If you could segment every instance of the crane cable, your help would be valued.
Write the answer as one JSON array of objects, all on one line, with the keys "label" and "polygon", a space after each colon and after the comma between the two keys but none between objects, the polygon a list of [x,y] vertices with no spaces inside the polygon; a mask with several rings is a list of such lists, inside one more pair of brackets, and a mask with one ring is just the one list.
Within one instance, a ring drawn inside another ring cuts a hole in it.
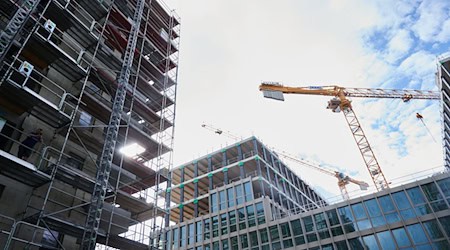
[{"label": "crane cable", "polygon": [[421,114],[417,113],[416,114],[416,118],[418,118],[422,123],[428,132],[431,137],[435,143],[437,143],[436,139],[435,139],[430,130],[427,126],[423,120],[423,116]]}]

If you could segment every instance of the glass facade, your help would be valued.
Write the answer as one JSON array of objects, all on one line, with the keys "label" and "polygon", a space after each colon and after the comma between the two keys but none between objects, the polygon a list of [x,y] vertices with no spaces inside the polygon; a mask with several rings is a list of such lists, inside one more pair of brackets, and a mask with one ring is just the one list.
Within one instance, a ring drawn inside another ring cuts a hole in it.
[{"label": "glass facade", "polygon": [[[355,199],[331,205],[324,203],[318,195],[286,167],[279,159],[256,140],[251,140],[229,149],[223,150],[201,162],[191,165],[200,168],[194,171],[187,171],[188,167],[184,166],[183,177],[177,176],[182,182],[185,197],[183,206],[174,206],[177,210],[171,211],[171,216],[177,219],[178,211],[191,216],[168,229],[166,235],[171,236],[166,245],[166,249],[226,250],[231,249],[267,250],[272,249],[443,249],[450,249],[449,239],[450,233],[450,177],[445,173]],[[198,197],[188,197],[192,193],[198,193]],[[192,176],[192,173],[203,173],[205,179],[199,174]],[[241,155],[233,159],[233,152]],[[190,192],[197,189],[207,192]],[[203,208],[206,213],[196,213]],[[181,193],[171,192],[173,197]],[[196,182],[189,183],[190,178]]]},{"label": "glass facade", "polygon": [[[221,250],[236,249],[354,249],[450,249],[450,211],[448,205],[449,186],[450,178],[446,177],[435,181],[431,178],[418,185],[405,188],[395,188],[381,195],[373,194],[356,201],[351,201],[296,215],[266,222],[264,215],[264,208],[270,208],[261,201],[213,216],[213,232],[216,228],[218,233],[213,233],[213,239],[204,239],[212,242],[212,248]],[[180,234],[180,247],[185,242]],[[177,227],[172,234],[177,236]],[[205,233],[208,226],[204,223],[204,229]],[[189,232],[194,228],[188,225]],[[204,230],[198,228],[200,224],[196,224],[197,230]],[[180,226],[180,233],[185,230]]]}]

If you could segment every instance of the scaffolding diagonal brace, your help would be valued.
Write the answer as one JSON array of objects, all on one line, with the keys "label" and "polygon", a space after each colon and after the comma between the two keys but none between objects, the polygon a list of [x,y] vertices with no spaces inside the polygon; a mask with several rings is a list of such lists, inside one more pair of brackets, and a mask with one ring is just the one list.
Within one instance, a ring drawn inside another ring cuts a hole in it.
[{"label": "scaffolding diagonal brace", "polygon": [[113,105],[102,153],[99,166],[96,176],[96,181],[91,199],[91,204],[86,221],[86,229],[83,236],[82,245],[82,249],[95,249],[97,234],[100,224],[102,210],[108,186],[108,182],[117,139],[119,131],[121,117],[124,106],[128,82],[130,78],[140,25],[146,0],[138,0],[137,2],[132,24],[126,48],[124,53],[121,71],[117,80],[118,85]]}]

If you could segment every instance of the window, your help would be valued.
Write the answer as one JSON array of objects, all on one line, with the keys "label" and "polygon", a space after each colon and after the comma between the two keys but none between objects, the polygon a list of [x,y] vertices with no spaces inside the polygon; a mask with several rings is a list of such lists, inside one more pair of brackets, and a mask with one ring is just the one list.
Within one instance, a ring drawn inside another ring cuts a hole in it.
[{"label": "window", "polygon": [[346,233],[354,232],[355,231],[355,227],[353,223],[354,219],[349,207],[347,206],[345,207],[338,208],[338,212],[344,227]]},{"label": "window", "polygon": [[256,225],[255,214],[253,205],[250,205],[246,207],[247,213],[248,228],[249,227],[251,227]]},{"label": "window", "polygon": [[164,247],[167,249],[172,249],[172,240],[171,235],[172,231],[167,231],[165,234],[165,238],[163,238],[167,241],[164,243]]},{"label": "window", "polygon": [[185,247],[186,245],[186,226],[182,226],[180,229],[180,247]]},{"label": "window", "polygon": [[330,226],[338,225],[340,224],[339,221],[337,214],[335,209],[325,212],[327,213],[327,215]]},{"label": "window", "polygon": [[317,230],[326,229],[327,227],[327,225],[325,219],[325,214],[323,213],[318,213],[320,214],[316,214],[314,215],[315,225],[316,223]]},{"label": "window", "polygon": [[226,235],[228,233],[227,220],[227,213],[223,213],[225,214],[221,214],[220,218],[221,220],[221,233],[222,235]]},{"label": "window", "polygon": [[236,223],[236,211],[230,211],[229,214],[229,219],[230,229],[230,233],[235,232],[237,230]]},{"label": "window", "polygon": [[214,213],[218,211],[217,195],[217,193],[213,193],[211,196],[210,200],[211,208],[211,213]]},{"label": "window", "polygon": [[443,198],[437,187],[435,183],[432,182],[421,186],[426,196],[426,197],[430,203],[433,201],[439,200]]},{"label": "window", "polygon": [[450,178],[448,178],[438,181],[437,182],[442,191],[445,196],[446,197],[450,197]]},{"label": "window", "polygon": [[188,225],[188,245],[190,245],[194,243],[195,232],[194,229],[195,231],[194,223]]},{"label": "window", "polygon": [[256,208],[257,218],[258,224],[260,224],[260,225],[265,223],[265,216],[264,212],[263,203],[261,202],[255,204]]},{"label": "window", "polygon": [[234,205],[234,190],[233,188],[229,188],[227,189],[228,199],[228,207],[233,207]]},{"label": "window", "polygon": [[211,248],[210,244],[205,244],[203,247],[204,250],[211,250]]},{"label": "window", "polygon": [[44,248],[53,249],[57,247],[58,247],[58,242],[60,239],[60,237],[59,232],[54,231],[50,231],[46,229],[45,229],[42,236],[41,243]]},{"label": "window", "polygon": [[263,244],[268,242],[269,240],[267,232],[267,228],[262,228],[264,229],[260,229],[259,232],[261,240],[262,245]]},{"label": "window", "polygon": [[282,238],[286,238],[291,236],[291,232],[290,230],[289,223],[285,222],[287,223],[284,223],[280,224],[280,226]]},{"label": "window", "polygon": [[233,236],[235,237],[231,237],[231,249],[234,250],[239,250],[239,245],[237,236]]},{"label": "window", "polygon": [[220,246],[218,241],[214,242],[213,243],[213,250],[220,250]]},{"label": "window", "polygon": [[280,239],[279,230],[278,232],[278,228],[275,224],[275,226],[271,226],[269,229],[270,233],[270,237],[272,241],[276,241]]},{"label": "window", "polygon": [[367,216],[362,204],[360,203],[356,203],[358,204],[353,204],[351,207],[355,216],[355,219],[358,220],[364,219],[368,217]]},{"label": "window", "polygon": [[336,249],[337,250],[348,250],[347,244],[345,240],[344,241],[340,241],[335,243]]},{"label": "window", "polygon": [[380,243],[383,250],[388,250],[392,249],[395,250],[396,248],[394,241],[390,232],[391,231],[384,231],[376,234],[378,238]]},{"label": "window", "polygon": [[244,183],[245,199],[245,201],[249,201],[253,199],[253,193],[251,187],[251,182],[247,182],[245,183]]},{"label": "window", "polygon": [[324,213],[314,214],[314,219],[316,226],[320,239],[325,239],[330,237],[330,236],[326,222]]},{"label": "window", "polygon": [[394,205],[389,195],[387,195],[379,198],[380,205],[388,223],[393,223],[399,221],[400,221],[400,217],[399,217]]},{"label": "window", "polygon": [[424,192],[426,197],[430,203],[430,204],[432,208],[435,212],[441,211],[447,209],[447,206],[444,200],[442,195],[439,191],[435,183],[429,183],[421,186]]},{"label": "window", "polygon": [[254,232],[250,232],[249,235],[251,248],[253,250],[259,250],[259,245],[258,240],[257,231],[252,231]]},{"label": "window", "polygon": [[210,239],[210,219],[205,219],[204,222],[204,239],[205,241]]},{"label": "window", "polygon": [[436,220],[432,220],[430,221],[424,222],[423,225],[427,232],[429,236],[432,240],[436,240],[444,237],[443,233],[442,233]]},{"label": "window", "polygon": [[[173,237],[172,244],[173,248],[177,248],[178,246],[179,241],[178,228],[175,228],[173,231]],[[177,244],[177,246],[174,245]]]},{"label": "window", "polygon": [[304,226],[305,226],[305,230],[306,232],[310,232],[314,230],[314,225],[312,219],[312,217],[311,216],[307,216],[303,218],[302,218]]},{"label": "window", "polygon": [[397,228],[399,229],[392,230],[392,232],[397,243],[398,247],[407,247],[411,246],[410,240],[409,239],[404,228]]},{"label": "window", "polygon": [[212,236],[213,238],[218,236],[219,234],[219,218],[218,216],[214,216],[213,218],[212,216]]},{"label": "window", "polygon": [[354,239],[350,239],[349,242],[350,246],[352,250],[364,250],[364,248],[360,238],[356,238]]},{"label": "window", "polygon": [[445,216],[447,217],[443,217],[438,219],[444,229],[444,230],[447,235],[447,237],[450,237],[450,216]]},{"label": "window", "polygon": [[228,239],[224,239],[223,241],[222,239],[222,250],[229,250],[229,244]]},{"label": "window", "polygon": [[289,223],[287,222],[285,223],[280,224],[281,233],[283,240],[283,244],[284,248],[288,248],[293,246],[293,242],[291,238],[291,232],[290,230]]},{"label": "window", "polygon": [[220,209],[221,210],[225,209],[227,207],[227,203],[226,190],[223,190],[219,192]]},{"label": "window", "polygon": [[303,232],[300,221],[299,219],[291,221],[291,223],[292,231],[295,237],[294,239],[295,241],[295,245],[301,245],[305,243],[305,238],[304,240]]},{"label": "window", "polygon": [[242,185],[237,185],[236,187],[235,185],[236,191],[236,205],[239,205],[243,203],[244,201],[244,195]]},{"label": "window", "polygon": [[374,250],[378,250],[379,248],[376,240],[374,235],[370,235],[363,237],[363,240],[367,248],[367,249]]},{"label": "window", "polygon": [[79,125],[84,126],[90,126],[92,124],[92,120],[93,120],[91,115],[89,113],[82,111],[81,111],[79,119]]},{"label": "window", "polygon": [[239,208],[241,209],[237,210],[238,211],[239,223],[239,229],[245,229],[246,227],[245,212],[245,208]]},{"label": "window", "polygon": [[415,217],[415,214],[412,209],[408,199],[407,200],[406,194],[403,191],[392,194],[392,196],[397,206],[400,211],[400,214],[404,220],[406,220]]},{"label": "window", "polygon": [[414,207],[415,207],[415,211],[418,216],[423,215],[431,213],[432,211],[428,204],[426,204],[426,201],[424,196],[420,188],[417,187],[406,190],[411,200]]},{"label": "window", "polygon": [[414,225],[407,226],[407,230],[410,235],[412,240],[414,244],[418,244],[427,242],[428,241],[424,232],[420,224],[412,224]]},{"label": "window", "polygon": [[196,242],[202,242],[202,221],[198,221],[197,223],[196,221]]},{"label": "window", "polygon": [[244,249],[248,248],[249,244],[248,243],[248,238],[247,234],[242,234],[244,235],[240,235],[241,245],[242,249]]}]

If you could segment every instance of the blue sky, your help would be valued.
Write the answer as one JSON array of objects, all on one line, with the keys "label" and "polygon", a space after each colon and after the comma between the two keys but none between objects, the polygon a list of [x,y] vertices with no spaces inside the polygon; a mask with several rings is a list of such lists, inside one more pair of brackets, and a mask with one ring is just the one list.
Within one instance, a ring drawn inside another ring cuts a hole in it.
[{"label": "blue sky", "polygon": [[[307,1],[285,0],[276,1],[262,0],[239,0],[217,1],[195,0],[169,0],[168,5],[176,9],[181,18],[181,39],[174,160],[177,166],[235,141],[200,128],[202,123],[208,123],[242,137],[255,135],[268,145],[317,162],[327,164],[345,171],[355,177],[370,183],[370,178],[342,114],[335,114],[325,109],[328,97],[286,95],[286,102],[277,102],[263,98],[257,87],[262,80],[277,81],[293,86],[327,85],[334,84],[350,87],[407,88],[437,90],[434,78],[437,57],[447,52],[450,44],[450,2],[442,0],[416,1],[400,1],[380,0],[376,1],[334,0]],[[354,99],[353,103],[359,119],[387,178],[395,184],[397,178],[442,165],[442,150],[439,103],[435,101],[415,101],[404,103],[398,100],[382,100]],[[326,196],[338,195],[339,191],[335,185],[320,186],[326,180],[334,183],[334,179],[290,163],[291,167]],[[436,142],[421,123],[415,117],[416,112],[421,113]]]}]

